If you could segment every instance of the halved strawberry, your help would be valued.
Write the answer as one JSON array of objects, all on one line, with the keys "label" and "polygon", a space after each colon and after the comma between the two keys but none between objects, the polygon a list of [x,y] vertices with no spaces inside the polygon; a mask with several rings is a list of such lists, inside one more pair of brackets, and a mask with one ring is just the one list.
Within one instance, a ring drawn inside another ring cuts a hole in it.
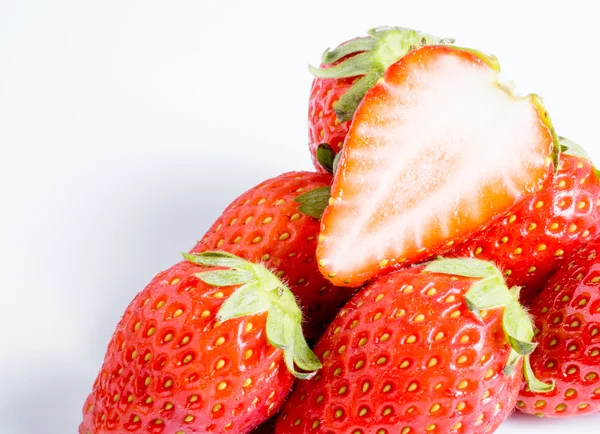
[{"label": "halved strawberry", "polygon": [[491,222],[511,208],[523,195],[537,190],[551,171],[555,137],[545,110],[537,96],[518,97],[497,81],[499,67],[495,59],[474,51],[445,46],[429,46],[413,51],[387,69],[382,81],[367,93],[356,113],[346,140],[332,189],[330,204],[325,211],[317,253],[322,273],[336,284],[355,287],[391,268],[412,263],[443,252]]}]

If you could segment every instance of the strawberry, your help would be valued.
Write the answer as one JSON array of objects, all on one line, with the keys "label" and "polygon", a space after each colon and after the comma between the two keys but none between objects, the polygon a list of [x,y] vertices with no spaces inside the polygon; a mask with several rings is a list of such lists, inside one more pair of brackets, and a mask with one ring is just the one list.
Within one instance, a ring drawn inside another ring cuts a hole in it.
[{"label": "strawberry", "polygon": [[297,297],[307,319],[305,326],[305,333],[308,338],[316,338],[321,335],[324,329],[335,313],[335,308],[342,305],[352,294],[346,289],[335,287],[322,276],[318,269],[315,253],[319,228],[319,220],[310,216],[320,214],[319,209],[316,213],[313,207],[314,199],[318,199],[320,194],[329,192],[332,177],[328,174],[305,172],[290,172],[264,182],[246,192],[232,202],[190,253],[198,253],[208,250],[224,250],[239,256],[251,262],[261,262],[278,276],[291,284],[291,289]]},{"label": "strawberry", "polygon": [[554,132],[538,97],[517,98],[497,81],[498,65],[495,60],[475,51],[446,46],[430,46],[412,51],[387,69],[382,80],[366,94],[354,116],[332,186],[331,201],[323,216],[317,254],[322,273],[337,285],[356,287],[370,279],[397,267],[421,261],[444,252],[488,225],[512,208],[524,195],[538,190],[552,170],[552,156],[556,160],[559,148],[554,146]]},{"label": "strawberry", "polygon": [[383,75],[388,66],[397,61],[412,49],[420,46],[454,42],[449,39],[442,39],[410,29],[394,27],[382,27],[368,31],[369,36],[355,39],[343,43],[333,50],[327,49],[323,55],[320,69],[309,67],[315,78],[313,82],[309,100],[309,147],[316,170],[332,171],[333,161],[341,148],[348,131],[354,112],[368,89],[372,87]]},{"label": "strawberry", "polygon": [[531,356],[532,370],[543,379],[556,382],[556,387],[551,393],[537,393],[530,391],[524,384],[517,406],[521,411],[539,416],[556,417],[563,417],[600,412],[600,237],[571,255],[567,263],[551,279],[533,304],[530,311],[538,328],[537,339],[541,344]]},{"label": "strawberry", "polygon": [[[501,272],[490,263],[469,259],[463,260],[455,259],[436,262],[426,266],[398,270],[371,283],[350,301],[340,312],[314,350],[323,362],[323,368],[312,380],[299,383],[281,411],[276,428],[276,434],[315,433],[386,433],[391,434],[460,432],[464,434],[492,432],[513,410],[523,377],[521,355],[528,355],[535,347],[531,342],[533,331],[531,322],[517,301],[518,291],[510,291],[505,285]],[[547,386],[528,376],[534,390],[546,390]]]},{"label": "strawberry", "polygon": [[[143,432],[171,434],[189,432],[226,432],[247,433],[277,412],[291,388],[295,376],[307,379],[320,364],[302,337],[301,321],[302,315],[290,290],[274,275],[264,267],[223,252],[206,252],[198,255],[186,255],[186,260],[157,275],[127,308],[110,342],[103,366],[83,409],[84,419],[79,429],[80,434]],[[296,366],[304,370],[298,373]]]},{"label": "strawberry", "polygon": [[502,219],[488,229],[459,246],[453,253],[458,257],[473,257],[494,262],[503,268],[509,285],[517,285],[522,287],[523,302],[528,305],[544,286],[552,274],[564,263],[566,258],[583,244],[600,232],[600,178],[589,160],[580,152],[580,148],[572,142],[561,138],[561,143],[565,151],[562,155],[558,170],[555,176],[547,179],[545,186],[538,192],[527,196],[523,201]]}]

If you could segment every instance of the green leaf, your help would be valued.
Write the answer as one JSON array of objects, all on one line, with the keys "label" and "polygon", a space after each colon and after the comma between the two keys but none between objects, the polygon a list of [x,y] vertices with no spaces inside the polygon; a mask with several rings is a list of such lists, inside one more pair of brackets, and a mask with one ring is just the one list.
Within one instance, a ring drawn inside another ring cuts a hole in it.
[{"label": "green leaf", "polygon": [[502,276],[498,275],[483,279],[473,285],[466,295],[467,302],[477,308],[477,310],[483,310],[496,308],[505,306],[514,301],[513,297],[509,291]]},{"label": "green leaf", "polygon": [[333,162],[333,174],[335,175],[337,173],[338,169],[342,154],[341,150],[335,157],[334,161]]},{"label": "green leaf", "polygon": [[383,71],[377,69],[366,74],[335,102],[333,106],[337,118],[339,122],[351,121],[360,103],[369,89],[371,89],[383,75]]},{"label": "green leaf", "polygon": [[372,52],[363,52],[352,57],[334,66],[320,69],[309,65],[309,70],[315,77],[322,78],[344,78],[353,77],[366,74],[372,70],[372,64],[371,60],[373,56]]},{"label": "green leaf", "polygon": [[498,276],[502,277],[502,274],[492,263],[476,259],[466,258],[452,258],[448,259],[442,258],[434,261],[428,264],[424,271],[428,272],[475,278],[485,278]]},{"label": "green leaf", "polygon": [[267,294],[257,288],[260,284],[258,281],[241,287],[230,296],[221,306],[217,315],[218,321],[223,322],[236,318],[245,316],[258,314],[270,310],[271,302]]},{"label": "green leaf", "polygon": [[196,276],[204,282],[212,286],[222,287],[225,286],[232,286],[246,284],[256,281],[256,276],[252,273],[244,270],[229,269],[225,270],[219,270],[196,273]]},{"label": "green leaf", "polygon": [[303,194],[295,198],[295,201],[302,205],[297,209],[304,214],[317,219],[321,218],[323,213],[329,202],[331,194],[331,187],[320,187]]},{"label": "green leaf", "polygon": [[294,343],[293,347],[294,355],[294,361],[298,367],[305,371],[315,371],[321,368],[322,365],[314,353],[309,347],[306,342],[303,335],[301,324],[297,323],[294,326]]},{"label": "green leaf", "polygon": [[267,338],[270,344],[275,347],[284,350],[290,347],[294,343],[287,340],[285,335],[286,331],[285,326],[288,319],[283,310],[276,304],[272,304],[269,309],[266,327]]},{"label": "green leaf", "polygon": [[331,147],[328,143],[322,143],[318,145],[316,153],[317,160],[322,167],[329,172],[333,174],[333,165],[335,157],[335,153]]},{"label": "green leaf", "polygon": [[183,253],[183,256],[190,262],[207,267],[219,267],[241,269],[251,271],[253,267],[253,264],[230,253],[219,251],[209,251],[198,254],[189,254]]},{"label": "green leaf", "polygon": [[537,345],[532,342],[534,335],[532,323],[530,319],[518,301],[514,300],[505,307],[503,318],[503,326],[505,334],[513,350],[522,356],[527,356],[533,353]]},{"label": "green leaf", "polygon": [[535,393],[547,393],[552,392],[555,388],[555,382],[553,381],[549,384],[541,381],[537,379],[535,375],[531,366],[529,357],[525,357],[524,362],[524,375],[528,386],[531,391]]},{"label": "green leaf", "polygon": [[511,350],[507,363],[503,369],[503,373],[508,377],[512,375],[517,364],[521,359],[522,356],[520,355],[515,351],[511,349]]},{"label": "green leaf", "polygon": [[367,51],[371,51],[377,46],[377,39],[370,37],[365,37],[361,38],[357,38],[342,44],[332,50],[330,48],[323,53],[321,60],[323,64],[328,65],[333,63],[351,54]]}]

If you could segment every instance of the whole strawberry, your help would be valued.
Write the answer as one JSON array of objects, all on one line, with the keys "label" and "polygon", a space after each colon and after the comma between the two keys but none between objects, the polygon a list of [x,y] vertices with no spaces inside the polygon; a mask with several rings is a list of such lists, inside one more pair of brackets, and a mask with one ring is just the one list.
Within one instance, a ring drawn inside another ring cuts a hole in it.
[{"label": "whole strawberry", "polygon": [[539,191],[527,197],[501,220],[483,232],[458,247],[453,253],[457,257],[469,256],[494,262],[503,269],[509,285],[517,285],[523,288],[522,295],[524,304],[530,304],[537,294],[544,286],[551,275],[565,262],[565,258],[600,232],[600,179],[591,162],[581,151],[580,147],[565,139],[560,140],[564,149],[556,175],[548,179],[545,186]]},{"label": "whole strawberry", "polygon": [[[531,341],[533,329],[527,316],[516,300],[518,291],[509,291],[499,271],[490,263],[468,260],[441,260],[428,266],[400,270],[380,278],[365,288],[342,309],[314,350],[323,361],[323,368],[312,380],[300,383],[281,410],[276,429],[277,434],[312,433],[386,433],[391,434],[460,432],[465,434],[493,432],[512,411],[523,378],[521,359],[535,348]],[[548,388],[529,376],[532,386],[535,390]]]},{"label": "whole strawberry", "polygon": [[304,326],[306,337],[313,338],[320,336],[338,308],[353,294],[346,289],[336,287],[324,278],[319,271],[315,256],[319,227],[318,217],[326,204],[332,178],[330,174],[309,172],[291,172],[268,180],[247,191],[231,203],[190,253],[197,253],[209,250],[224,250],[256,263],[261,262],[279,277],[289,283],[294,294],[298,299],[306,318]]},{"label": "whole strawberry", "polygon": [[581,249],[569,258],[567,262],[552,278],[532,305],[530,312],[538,329],[537,341],[541,344],[531,356],[531,364],[534,372],[542,379],[556,382],[556,387],[551,393],[537,393],[530,391],[524,384],[517,406],[521,411],[539,416],[556,417],[563,417],[586,414],[600,411],[600,237]]},{"label": "whole strawberry", "polygon": [[103,366],[83,409],[84,420],[79,429],[79,434],[142,432],[170,434],[196,432],[224,432],[247,433],[277,412],[291,388],[294,377],[306,378],[321,365],[304,341],[301,326],[302,315],[290,290],[264,267],[223,252],[206,252],[199,255],[187,255],[188,261],[182,262],[156,276],[128,307],[110,342]]},{"label": "whole strawberry", "polygon": [[324,52],[320,69],[310,68],[315,77],[313,81],[309,102],[309,147],[315,168],[332,172],[333,160],[342,147],[355,111],[365,94],[383,75],[388,66],[400,59],[412,49],[424,45],[452,43],[453,40],[439,38],[410,29],[394,27],[382,27],[368,31],[369,36],[354,39],[343,43],[335,49]]}]

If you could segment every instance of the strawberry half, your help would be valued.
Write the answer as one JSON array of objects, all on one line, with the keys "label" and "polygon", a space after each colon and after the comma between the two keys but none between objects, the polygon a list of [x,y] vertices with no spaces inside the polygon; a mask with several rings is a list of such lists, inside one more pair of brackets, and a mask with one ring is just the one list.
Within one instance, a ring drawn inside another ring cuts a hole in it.
[{"label": "strawberry half", "polygon": [[298,299],[306,319],[304,326],[305,334],[309,339],[318,338],[335,314],[336,309],[345,303],[352,294],[347,289],[336,287],[324,278],[319,271],[315,255],[320,224],[318,218],[311,217],[320,214],[324,205],[315,213],[313,204],[322,192],[327,196],[332,179],[330,174],[310,172],[289,172],[263,182],[244,193],[231,203],[190,253],[198,253],[209,250],[224,250],[255,263],[261,262],[279,277],[289,283],[294,294]]},{"label": "strawberry half", "polygon": [[139,432],[172,434],[198,432],[225,432],[248,433],[277,412],[291,388],[294,377],[309,378],[321,365],[303,339],[301,325],[302,314],[291,291],[274,275],[261,265],[251,263],[225,252],[205,252],[198,255],[186,255],[187,260],[157,275],[127,308],[110,342],[104,363],[83,409],[83,422],[78,429],[80,434]]},{"label": "strawberry half", "polygon": [[[342,309],[316,347],[315,352],[322,359],[323,367],[312,380],[300,382],[282,409],[276,428],[276,434],[385,433],[481,434],[493,432],[513,410],[523,378],[521,359],[534,349],[532,323],[518,302],[518,290],[510,291],[504,282],[501,272],[489,263],[470,259],[460,260],[439,260],[427,266],[398,270],[375,281],[366,287]],[[547,386],[530,376],[529,380],[534,390],[547,390]]]},{"label": "strawberry half", "polygon": [[556,388],[549,393],[537,393],[530,390],[524,384],[517,406],[521,411],[539,416],[554,417],[558,418],[600,412],[600,239],[596,239],[571,256],[565,265],[552,278],[533,304],[530,311],[538,328],[537,339],[541,344],[531,356],[531,364],[534,372],[542,379],[556,382]]},{"label": "strawberry half", "polygon": [[333,50],[327,49],[322,56],[322,63],[320,69],[309,67],[315,78],[313,82],[309,100],[309,147],[315,167],[319,170],[332,172],[334,158],[342,147],[355,111],[367,91],[376,84],[389,66],[399,60],[411,50],[426,45],[453,43],[451,39],[441,39],[434,36],[410,29],[395,27],[382,27],[369,30],[367,37],[357,38],[343,43]]},{"label": "strawberry half", "polygon": [[572,142],[562,138],[560,140],[563,149],[557,173],[548,179],[541,190],[528,196],[498,222],[459,246],[451,254],[458,257],[472,257],[493,262],[502,268],[509,285],[522,287],[522,302],[529,305],[546,284],[551,275],[558,269],[573,252],[600,233],[600,179],[596,170],[581,148]]},{"label": "strawberry half", "polygon": [[546,113],[537,97],[517,98],[497,81],[498,67],[496,61],[480,53],[446,46],[431,46],[414,50],[388,68],[382,80],[366,94],[355,115],[341,157],[332,188],[330,204],[324,213],[317,255],[322,273],[335,284],[355,287],[393,268],[422,260],[445,251],[495,220],[514,206],[523,195],[538,190],[552,169],[555,136]]}]

